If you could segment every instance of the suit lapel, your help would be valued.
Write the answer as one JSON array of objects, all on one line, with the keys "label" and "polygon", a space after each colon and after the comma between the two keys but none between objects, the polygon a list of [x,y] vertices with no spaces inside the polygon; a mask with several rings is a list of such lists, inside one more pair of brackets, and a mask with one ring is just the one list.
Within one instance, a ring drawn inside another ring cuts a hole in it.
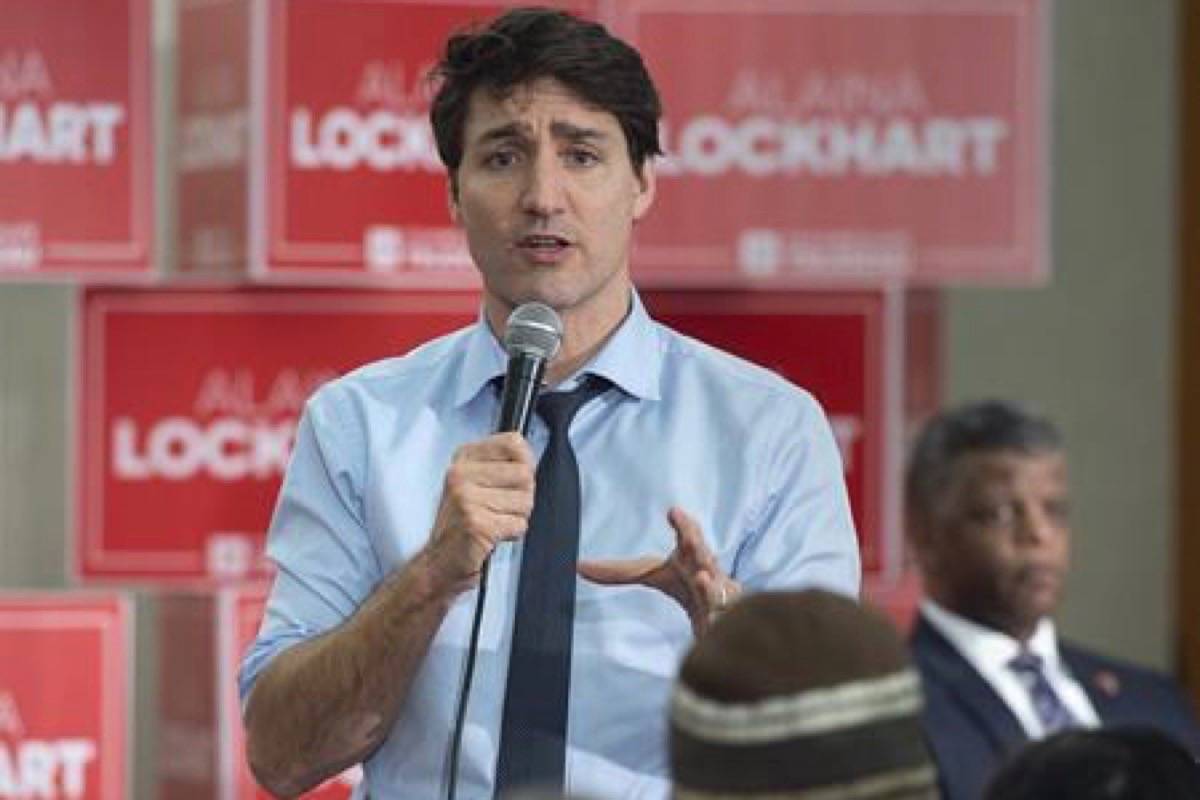
[{"label": "suit lapel", "polygon": [[1102,722],[1123,722],[1128,716],[1123,694],[1121,677],[1115,672],[1096,662],[1068,645],[1060,642],[1060,654],[1074,678],[1084,690],[1097,714]]},{"label": "suit lapel", "polygon": [[913,650],[925,679],[934,682],[951,696],[964,714],[974,719],[978,727],[995,746],[998,752],[1007,752],[1016,744],[1026,741],[1027,737],[1019,722],[1000,697],[954,646],[923,618],[919,617],[913,633]]}]

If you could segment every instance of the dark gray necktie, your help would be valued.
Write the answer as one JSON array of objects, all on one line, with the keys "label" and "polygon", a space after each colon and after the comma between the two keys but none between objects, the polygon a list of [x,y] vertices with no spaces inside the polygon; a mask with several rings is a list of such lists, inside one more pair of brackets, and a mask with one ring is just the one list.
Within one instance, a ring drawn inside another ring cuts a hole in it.
[{"label": "dark gray necktie", "polygon": [[1015,672],[1030,694],[1035,710],[1047,735],[1077,725],[1075,717],[1063,703],[1045,676],[1042,657],[1025,649],[1009,662],[1009,667]]},{"label": "dark gray necktie", "polygon": [[524,540],[497,766],[496,793],[531,785],[562,789],[564,783],[566,734],[580,520],[580,488],[578,467],[568,434],[571,421],[580,407],[607,389],[609,382],[591,375],[574,391],[544,394],[538,401],[537,411],[549,427],[549,439],[537,469],[534,505]]}]

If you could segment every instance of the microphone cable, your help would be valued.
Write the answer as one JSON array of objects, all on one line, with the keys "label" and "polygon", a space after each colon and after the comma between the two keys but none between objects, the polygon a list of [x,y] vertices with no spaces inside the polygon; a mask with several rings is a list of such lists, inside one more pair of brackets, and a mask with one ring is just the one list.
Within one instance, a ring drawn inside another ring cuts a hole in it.
[{"label": "microphone cable", "polygon": [[453,728],[448,768],[447,800],[455,800],[458,774],[458,765],[466,714],[473,677],[490,569],[490,554],[482,565],[464,672],[460,687],[454,726]]}]

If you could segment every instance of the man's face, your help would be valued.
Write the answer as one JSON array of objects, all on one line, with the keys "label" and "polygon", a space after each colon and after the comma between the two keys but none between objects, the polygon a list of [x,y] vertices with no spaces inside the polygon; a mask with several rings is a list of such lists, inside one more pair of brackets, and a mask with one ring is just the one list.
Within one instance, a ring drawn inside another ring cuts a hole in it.
[{"label": "man's face", "polygon": [[464,155],[456,174],[450,207],[456,222],[464,228],[471,254],[482,275],[489,311],[502,315],[521,303],[537,299],[563,313],[582,312],[582,316],[623,316],[628,305],[629,257],[633,223],[647,213],[654,196],[654,174],[648,162],[638,174],[632,166],[623,132],[615,116],[585,104],[558,81],[545,78],[517,88],[507,97],[499,100],[483,89],[473,94],[464,127]]},{"label": "man's face", "polygon": [[914,541],[931,597],[952,611],[1021,639],[1029,637],[1039,619],[1053,613],[1060,599],[1069,561],[1068,485],[1065,457],[1060,451],[1027,454],[1010,450],[963,455],[954,465],[953,474],[933,507],[930,519],[917,522]]}]

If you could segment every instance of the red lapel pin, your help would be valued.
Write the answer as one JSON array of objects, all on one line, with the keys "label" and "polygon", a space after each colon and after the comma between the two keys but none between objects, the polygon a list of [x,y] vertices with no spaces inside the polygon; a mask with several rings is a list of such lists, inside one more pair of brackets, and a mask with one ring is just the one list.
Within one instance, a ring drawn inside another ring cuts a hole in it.
[{"label": "red lapel pin", "polygon": [[1121,683],[1119,677],[1111,671],[1107,670],[1101,670],[1093,675],[1093,683],[1096,688],[1105,695],[1110,698],[1116,697],[1119,693],[1121,689]]}]

